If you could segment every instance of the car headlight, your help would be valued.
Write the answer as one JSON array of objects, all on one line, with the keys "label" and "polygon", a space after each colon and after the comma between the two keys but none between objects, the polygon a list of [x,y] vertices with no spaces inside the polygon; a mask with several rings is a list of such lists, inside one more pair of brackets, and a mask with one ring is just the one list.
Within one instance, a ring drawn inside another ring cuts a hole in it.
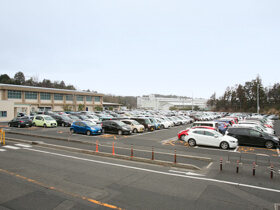
[{"label": "car headlight", "polygon": [[237,141],[229,141],[232,143],[237,143]]}]

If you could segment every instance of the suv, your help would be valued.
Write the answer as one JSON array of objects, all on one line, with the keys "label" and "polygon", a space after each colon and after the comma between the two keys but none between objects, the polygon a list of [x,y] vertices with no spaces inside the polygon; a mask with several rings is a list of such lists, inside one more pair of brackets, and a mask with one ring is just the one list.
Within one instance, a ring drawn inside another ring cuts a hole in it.
[{"label": "suv", "polygon": [[156,129],[155,125],[153,125],[149,119],[145,117],[141,118],[130,118],[132,119],[143,125],[144,125],[146,131],[154,131]]},{"label": "suv", "polygon": [[57,125],[56,119],[55,121],[51,116],[45,115],[36,115],[33,120],[33,125],[36,126],[51,127],[56,127]]},{"label": "suv", "polygon": [[279,140],[277,137],[269,135],[263,132],[257,130],[253,128],[237,127],[231,127],[227,130],[226,134],[230,136],[234,137],[238,139],[239,144],[249,145],[256,146],[263,146],[270,149],[275,147],[279,147]]},{"label": "suv", "polygon": [[127,134],[131,134],[132,132],[132,127],[128,125],[121,121],[115,120],[106,120],[108,121],[103,121],[102,124],[103,133],[107,133],[105,132],[112,133],[116,133],[120,135],[127,133]]}]

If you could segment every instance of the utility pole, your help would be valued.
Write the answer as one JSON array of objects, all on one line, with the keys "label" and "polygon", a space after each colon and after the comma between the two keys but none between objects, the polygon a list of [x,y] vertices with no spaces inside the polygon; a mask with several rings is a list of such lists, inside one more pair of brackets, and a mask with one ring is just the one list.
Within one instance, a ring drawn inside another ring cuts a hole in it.
[{"label": "utility pole", "polygon": [[257,86],[257,114],[259,114],[259,83]]}]

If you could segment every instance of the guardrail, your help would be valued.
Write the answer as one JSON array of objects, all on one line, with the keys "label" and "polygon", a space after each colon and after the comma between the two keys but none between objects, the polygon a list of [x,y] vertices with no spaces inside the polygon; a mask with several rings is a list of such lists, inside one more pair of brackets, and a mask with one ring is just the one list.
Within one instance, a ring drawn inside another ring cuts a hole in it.
[{"label": "guardrail", "polygon": [[0,129],[0,143],[4,145],[5,145],[5,131],[2,129]]}]

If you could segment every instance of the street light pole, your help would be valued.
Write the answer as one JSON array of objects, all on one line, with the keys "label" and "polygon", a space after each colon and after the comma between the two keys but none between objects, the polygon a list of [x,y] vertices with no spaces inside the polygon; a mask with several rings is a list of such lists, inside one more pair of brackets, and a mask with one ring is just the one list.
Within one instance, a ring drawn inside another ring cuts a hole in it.
[{"label": "street light pole", "polygon": [[259,114],[259,83],[257,86],[257,114]]}]

